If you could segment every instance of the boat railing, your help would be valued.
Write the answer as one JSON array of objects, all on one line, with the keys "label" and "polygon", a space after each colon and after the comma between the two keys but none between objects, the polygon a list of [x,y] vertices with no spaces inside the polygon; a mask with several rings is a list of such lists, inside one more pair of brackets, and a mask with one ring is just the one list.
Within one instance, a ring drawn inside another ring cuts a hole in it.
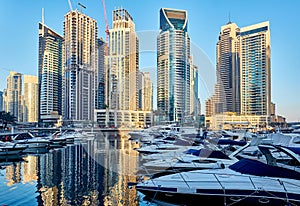
[{"label": "boat railing", "polygon": [[[226,187],[222,185],[221,181],[219,180],[218,176],[226,176],[226,175],[230,176],[241,177],[245,177],[245,175],[241,174],[229,174],[223,173],[205,172],[201,171],[201,174],[207,175],[213,175],[217,181],[219,183],[225,194]],[[299,187],[300,189],[300,184],[297,184],[291,181],[286,180],[284,179],[268,177],[269,176],[265,176],[262,178],[268,179],[271,181],[279,181],[279,182],[284,188],[285,186],[286,185],[292,185],[295,187]],[[259,190],[263,189],[259,187],[255,184],[255,179],[257,178],[261,178],[261,176],[248,176],[249,179],[252,185],[255,190]],[[188,187],[189,188],[191,188],[189,184],[189,182],[194,182],[194,180],[186,180],[185,176],[184,178],[184,173],[186,172],[181,172],[177,173]],[[156,184],[152,181],[155,179],[149,178],[151,179],[153,184],[155,185]],[[159,180],[162,181],[170,181],[168,180]],[[195,172],[197,172],[197,170],[192,171]],[[218,170],[222,170],[220,169],[215,169]],[[288,180],[292,180],[294,179],[290,179]],[[285,178],[288,179],[288,177]]]},{"label": "boat railing", "polygon": [[215,178],[220,185],[223,191],[224,199],[224,205],[228,205],[226,203],[226,190],[224,186],[223,186],[215,173],[213,174]]}]

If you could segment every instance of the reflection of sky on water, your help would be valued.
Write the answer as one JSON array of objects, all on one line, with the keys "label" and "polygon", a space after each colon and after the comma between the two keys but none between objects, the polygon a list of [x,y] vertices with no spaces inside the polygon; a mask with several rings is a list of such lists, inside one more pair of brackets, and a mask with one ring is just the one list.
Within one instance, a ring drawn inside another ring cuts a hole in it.
[{"label": "reflection of sky on water", "polygon": [[138,156],[134,150],[133,152],[131,143],[125,138],[119,138],[114,135],[105,135],[94,141],[89,141],[81,145],[79,144],[71,145],[65,148],[57,149],[53,150],[48,153],[35,156],[31,155],[24,157],[24,161],[13,163],[0,169],[0,204],[13,205],[17,204],[26,205],[133,205],[138,205],[138,200],[136,190],[127,188],[128,182],[135,182],[137,178],[133,175],[126,175],[131,174],[138,168]]}]

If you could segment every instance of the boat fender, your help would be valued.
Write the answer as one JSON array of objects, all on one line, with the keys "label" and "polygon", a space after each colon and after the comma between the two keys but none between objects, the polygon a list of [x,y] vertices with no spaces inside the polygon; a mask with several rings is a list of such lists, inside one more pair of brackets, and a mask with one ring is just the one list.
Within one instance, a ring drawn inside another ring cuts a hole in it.
[{"label": "boat fender", "polygon": [[224,163],[220,162],[221,163],[218,163],[220,168],[222,169],[226,168],[225,167]]},{"label": "boat fender", "polygon": [[234,197],[230,197],[230,200],[234,202],[238,202],[242,200],[243,198],[244,197],[236,196],[232,196]]},{"label": "boat fender", "polygon": [[265,198],[260,198],[258,201],[260,202],[258,203],[267,204],[270,202],[269,199]]}]

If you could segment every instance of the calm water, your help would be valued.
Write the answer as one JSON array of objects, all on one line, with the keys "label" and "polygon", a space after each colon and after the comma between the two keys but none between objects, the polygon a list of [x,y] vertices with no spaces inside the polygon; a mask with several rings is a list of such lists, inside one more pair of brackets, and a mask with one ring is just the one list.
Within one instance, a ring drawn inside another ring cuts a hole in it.
[{"label": "calm water", "polygon": [[139,200],[139,195],[134,188],[129,190],[127,183],[136,181],[135,173],[138,167],[138,153],[132,149],[138,146],[135,142],[131,142],[127,140],[129,138],[120,138],[120,135],[115,133],[105,133],[97,135],[96,139],[70,145],[63,148],[54,149],[47,151],[37,151],[40,153],[47,152],[43,154],[29,154],[13,161],[9,160],[0,162],[0,205],[95,205],[128,205],[133,206],[150,204]]}]

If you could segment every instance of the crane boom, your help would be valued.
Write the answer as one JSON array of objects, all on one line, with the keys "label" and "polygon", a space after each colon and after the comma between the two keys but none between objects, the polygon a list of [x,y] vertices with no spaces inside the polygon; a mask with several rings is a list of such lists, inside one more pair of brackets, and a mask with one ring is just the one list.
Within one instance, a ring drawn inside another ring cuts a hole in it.
[{"label": "crane boom", "polygon": [[71,2],[72,1],[68,0],[69,8],[70,6],[70,11],[73,11]]},{"label": "crane boom", "polygon": [[102,0],[102,2],[104,13],[104,18],[106,26],[105,30],[106,36],[106,44],[105,51],[105,55],[108,55],[108,51],[109,37],[109,25],[107,17],[106,7],[105,0]]},{"label": "crane boom", "polygon": [[86,6],[85,6],[79,2],[78,1],[78,5],[80,6],[80,13],[82,13],[82,8],[86,9]]}]

